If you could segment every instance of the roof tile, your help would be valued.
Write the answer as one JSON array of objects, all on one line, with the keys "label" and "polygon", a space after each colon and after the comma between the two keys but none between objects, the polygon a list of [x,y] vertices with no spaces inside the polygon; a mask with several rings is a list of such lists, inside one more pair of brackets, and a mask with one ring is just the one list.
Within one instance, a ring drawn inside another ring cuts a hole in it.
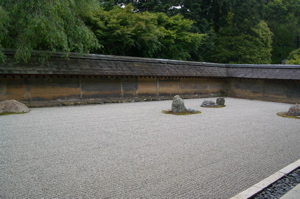
[{"label": "roof tile", "polygon": [[48,75],[72,75],[121,76],[128,76],[171,77],[217,77],[224,78],[228,77],[239,78],[250,78],[273,79],[291,79],[300,80],[300,65],[266,65],[244,64],[223,64],[200,62],[195,62],[172,60],[128,57],[101,55],[83,55],[71,54],[69,58],[63,58],[61,54],[57,53],[44,63],[39,62],[37,59],[33,59],[28,63],[18,63],[14,62],[11,55],[8,56],[8,62],[0,64],[0,74],[19,74]]}]

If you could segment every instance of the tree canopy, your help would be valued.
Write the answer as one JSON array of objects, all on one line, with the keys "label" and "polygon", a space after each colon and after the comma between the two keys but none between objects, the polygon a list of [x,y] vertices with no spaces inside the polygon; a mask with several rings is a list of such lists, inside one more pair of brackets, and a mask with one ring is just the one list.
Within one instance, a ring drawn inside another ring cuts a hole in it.
[{"label": "tree canopy", "polygon": [[271,62],[271,54],[272,46],[271,48],[272,38],[271,40],[272,34],[266,23],[267,22],[262,21],[250,30],[244,33],[239,33],[239,31],[233,27],[223,28],[225,29],[220,30],[220,35],[217,41],[217,47],[214,52],[212,57],[214,60],[218,60],[223,63],[238,63],[261,64],[267,64]]},{"label": "tree canopy", "polygon": [[0,62],[3,62],[5,59],[5,57],[3,53],[2,54],[3,48],[3,43],[8,34],[8,25],[9,19],[8,14],[0,5]]},{"label": "tree canopy", "polygon": [[281,63],[282,60],[286,59],[290,52],[296,50],[294,49],[300,48],[300,43],[299,39],[300,33],[300,0],[273,0],[268,3],[265,7],[265,11],[264,20],[266,20],[273,34],[274,34],[273,38],[273,42],[272,49],[273,47],[272,56],[272,63]]},{"label": "tree canopy", "polygon": [[[234,46],[240,46],[237,41],[242,41],[245,36],[250,34],[254,28],[259,26],[263,20],[265,28],[269,28],[272,33],[270,36],[272,40],[271,45],[271,55],[267,49],[266,56],[271,56],[270,63],[278,63],[287,58],[288,54],[300,46],[300,20],[300,0],[217,0],[173,0],[169,1],[161,0],[144,0],[140,1],[130,0],[104,0],[101,2],[112,2],[116,5],[132,3],[136,7],[139,12],[163,12],[170,16],[180,13],[186,18],[194,21],[190,31],[196,33],[204,33],[208,35],[202,46],[198,50],[198,56],[192,56],[195,60],[223,62],[230,59],[232,55],[238,59],[241,53],[236,54],[232,52],[225,52],[221,55],[214,54],[223,50],[230,49],[234,41],[233,36],[237,39]],[[258,48],[248,39],[251,44],[248,51],[243,52],[250,52],[253,47]],[[227,47],[224,49],[225,41],[229,42]],[[225,59],[225,54],[231,55]],[[256,53],[261,53],[259,49]],[[231,28],[235,29],[229,31]]]},{"label": "tree canopy", "polygon": [[170,17],[163,13],[159,13],[141,12],[143,13],[134,12],[134,7],[129,3],[125,8],[121,8],[116,5],[112,10],[108,11],[99,10],[85,20],[87,25],[92,29],[103,48],[99,49],[97,52],[106,54],[134,56],[163,58],[176,59],[188,59],[190,56],[189,52],[198,49],[200,46],[203,34],[194,33],[188,32],[193,24],[192,20],[184,19],[182,15],[177,15]]},{"label": "tree canopy", "polygon": [[300,49],[298,49],[296,50],[291,52],[288,57],[287,60],[287,62],[285,63],[289,64],[293,64],[300,65]]},{"label": "tree canopy", "polygon": [[86,26],[82,20],[82,16],[91,11],[100,3],[94,0],[79,0],[75,1],[71,0],[49,1],[43,0],[19,1],[15,0],[5,0],[0,2],[0,12],[4,13],[4,19],[0,27],[5,32],[0,35],[2,47],[16,49],[16,53],[15,56],[17,60],[26,62],[31,56],[32,50],[36,49],[41,50],[71,52],[89,52],[89,51],[100,47],[96,38],[92,31]]},{"label": "tree canopy", "polygon": [[41,0],[24,1],[10,0],[1,0],[0,5],[0,61],[6,60],[2,48],[9,48],[16,49],[15,58],[19,61],[28,61],[33,50],[37,50],[86,53],[99,53],[117,55],[148,57],[227,63],[279,63],[288,58],[289,54],[300,48],[300,0],[177,0],[67,0],[53,0],[49,1]]}]

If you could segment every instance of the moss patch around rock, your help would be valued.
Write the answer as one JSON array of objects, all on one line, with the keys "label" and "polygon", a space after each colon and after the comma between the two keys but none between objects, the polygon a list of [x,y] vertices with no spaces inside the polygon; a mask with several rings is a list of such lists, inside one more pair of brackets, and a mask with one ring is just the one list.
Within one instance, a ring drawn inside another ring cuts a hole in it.
[{"label": "moss patch around rock", "polygon": [[285,112],[281,112],[277,113],[278,116],[287,118],[300,119],[300,116],[292,116],[287,114],[289,113]]},{"label": "moss patch around rock", "polygon": [[192,112],[186,111],[179,113],[175,113],[170,110],[164,110],[161,112],[165,114],[178,115],[190,115],[199,114],[202,112],[198,111]]},{"label": "moss patch around rock", "polygon": [[226,107],[226,105],[222,105],[210,106],[202,106],[202,105],[199,107],[206,108],[221,108]]},{"label": "moss patch around rock", "polygon": [[29,112],[13,113],[15,112],[2,112],[4,113],[0,113],[0,116],[10,115],[15,114],[25,114]]}]

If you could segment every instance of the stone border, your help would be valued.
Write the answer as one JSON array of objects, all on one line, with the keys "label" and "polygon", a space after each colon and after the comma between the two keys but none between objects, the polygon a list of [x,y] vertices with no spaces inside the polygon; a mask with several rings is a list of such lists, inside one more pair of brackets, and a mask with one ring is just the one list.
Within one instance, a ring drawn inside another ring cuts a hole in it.
[{"label": "stone border", "polygon": [[249,198],[253,196],[262,191],[269,186],[278,180],[290,173],[294,170],[300,167],[300,159],[291,164],[278,171],[265,179],[256,184],[242,192],[238,194],[231,198],[232,199],[244,199]]}]

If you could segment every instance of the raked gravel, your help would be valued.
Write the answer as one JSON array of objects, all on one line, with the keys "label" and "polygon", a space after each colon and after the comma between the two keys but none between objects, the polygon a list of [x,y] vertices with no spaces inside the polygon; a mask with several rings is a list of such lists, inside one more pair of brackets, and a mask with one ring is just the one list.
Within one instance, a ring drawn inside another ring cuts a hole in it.
[{"label": "raked gravel", "polygon": [[296,119],[279,117],[275,113],[287,111],[291,104],[229,98],[225,98],[226,108],[200,108],[203,100],[216,100],[214,98],[184,100],[186,107],[202,111],[201,114],[179,116],[163,114],[162,110],[170,109],[172,101],[143,102],[135,103],[92,105],[68,107],[37,108],[26,114],[0,116],[0,198],[184,198],[229,198],[244,190],[300,158],[300,120]]}]

